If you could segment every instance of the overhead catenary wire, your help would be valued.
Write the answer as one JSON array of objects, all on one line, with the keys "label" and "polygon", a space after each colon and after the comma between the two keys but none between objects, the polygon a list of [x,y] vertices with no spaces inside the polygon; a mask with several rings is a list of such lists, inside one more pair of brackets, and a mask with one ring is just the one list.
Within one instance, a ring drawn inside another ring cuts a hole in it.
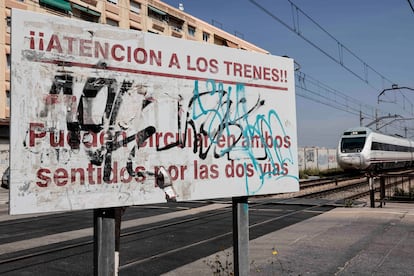
[{"label": "overhead catenary wire", "polygon": [[[349,96],[343,92],[333,88],[328,85],[301,71],[295,71],[296,83],[295,82],[296,91],[296,95],[303,98],[329,107],[338,110],[370,120],[375,121],[378,116],[383,117],[390,114],[373,106],[369,105]],[[388,125],[389,127],[397,131],[406,131],[405,126]]]},{"label": "overhead catenary wire", "polygon": [[[307,42],[344,68],[359,79],[373,88],[377,89],[370,81],[368,77],[371,71],[380,77],[382,81],[388,82],[392,84],[393,82],[381,74],[365,62],[344,45],[330,33],[295,4],[291,0],[287,0],[290,4],[292,12],[292,25],[289,24],[282,20],[273,13],[254,0],[249,0],[255,5],[281,24],[299,36]],[[321,98],[314,101],[322,101],[321,90],[324,94],[323,102],[330,106],[335,107],[341,110],[349,112],[350,110],[354,114],[364,113],[364,117],[368,118],[372,118],[372,114],[361,111],[362,108],[367,106],[357,100],[351,101],[350,98],[343,98],[348,104],[352,103],[352,106],[341,106],[334,96],[342,98],[335,93],[335,89],[322,89],[320,86],[317,90],[316,79],[311,79],[308,75],[308,86],[297,86],[298,88]],[[303,16],[334,41],[337,45],[338,56],[333,55],[331,54],[316,43],[307,38],[301,29],[300,20]],[[344,56],[344,52],[351,55],[362,64],[364,71],[362,75],[354,71],[348,66]],[[123,5],[123,2],[119,2],[117,6],[121,9],[130,9],[129,5]],[[315,87],[315,89],[311,90],[310,85],[312,82]],[[148,7],[146,4],[142,4],[142,8]],[[333,96],[333,98],[325,96],[328,94]],[[311,98],[309,93],[306,97]],[[401,92],[401,96],[405,98],[405,97]],[[320,81],[318,85],[322,85]],[[406,110],[404,106],[402,110]],[[319,90],[318,94],[315,93]],[[304,96],[303,94],[299,96]],[[360,107],[358,111],[358,106]],[[411,102],[408,101],[412,105]]]},{"label": "overhead catenary wire", "polygon": [[[316,49],[350,73],[369,86],[377,91],[381,91],[384,87],[388,87],[395,83],[391,80],[380,73],[352,51],[337,39],[317,22],[290,0],[286,0],[291,4],[292,18],[292,25],[291,25],[284,21],[274,13],[259,3],[255,0],[248,0],[258,8],[292,32],[294,33],[304,40],[309,44]],[[329,37],[337,46],[337,56],[330,53],[321,46],[320,46],[305,35],[300,27],[300,17],[303,16]],[[345,54],[352,56],[360,64],[363,69],[363,73],[358,73],[350,67],[345,59]],[[371,72],[382,80],[381,87],[375,86],[369,78],[370,74]],[[409,102],[405,95],[401,93],[402,97]],[[397,104],[405,110],[405,107]],[[389,85],[384,85],[386,81]],[[414,115],[411,111],[410,115]]]},{"label": "overhead catenary wire", "polygon": [[[290,4],[291,8],[292,25],[287,23],[261,4],[254,0],[248,0],[258,8],[292,32],[293,32],[313,47],[332,60],[370,87],[376,89],[374,90],[379,91],[394,84],[394,82],[380,73],[362,59],[343,44],[317,22],[291,1],[287,0]],[[334,94],[335,89],[324,89],[323,95],[320,88],[314,89],[304,86],[299,82],[295,85],[300,91],[297,95],[310,100],[356,115],[362,116],[366,119],[370,119],[374,120],[378,114],[390,114],[373,107],[369,107],[377,115],[372,115],[362,110],[362,107],[367,108],[367,105],[357,100],[352,101],[355,107],[340,104],[337,100],[331,98],[329,95]],[[331,54],[324,48],[305,36],[300,25],[301,17],[305,18],[331,39],[337,46],[337,56]],[[403,100],[403,105],[394,101],[393,103],[399,106],[406,112],[413,115],[413,105],[403,93],[399,91]],[[363,73],[361,74],[353,70],[347,65],[347,61],[345,55],[351,56],[362,65]],[[381,88],[376,87],[369,77],[371,72],[381,80]],[[411,110],[406,109],[406,102],[411,106]],[[351,98],[344,98],[342,99],[347,101]],[[360,110],[356,113],[358,105]],[[385,82],[389,83],[386,86]]]},{"label": "overhead catenary wire", "polygon": [[[297,95],[314,101],[339,110],[355,115],[359,115],[362,114],[365,118],[374,119],[375,117],[375,107],[365,104],[356,99],[353,98],[325,84],[311,76],[300,71],[296,73],[296,85],[295,85],[297,89],[296,93]],[[304,92],[308,93],[310,95],[306,95]],[[312,98],[309,96],[311,95],[315,96]],[[366,110],[370,110],[372,112],[367,112]]]},{"label": "overhead catenary wire", "polygon": [[[375,89],[379,89],[372,85],[369,80],[363,77],[359,74],[347,66],[342,58],[344,49],[348,51],[352,55],[360,61],[361,61],[366,68],[370,68],[374,72],[379,75],[381,79],[385,80],[392,84],[393,82],[384,76],[379,73],[366,63],[361,60],[357,55],[352,52],[322,27],[318,23],[305,13],[297,6],[295,4],[288,0],[291,3],[292,9],[296,10],[296,19],[293,20],[296,26],[293,27],[288,24],[282,20],[268,9],[263,6],[254,0],[248,0],[251,2],[264,12],[294,33],[295,33],[300,37],[319,51],[335,62],[341,66],[356,77],[365,83]],[[306,17],[319,28],[335,41],[336,41],[341,50],[339,54],[340,58],[336,58],[314,42],[305,36],[303,34],[300,30],[299,25],[299,15],[302,14]]]},{"label": "overhead catenary wire", "polygon": [[412,2],[411,4],[411,0],[407,0],[412,11],[414,12],[414,8]]}]

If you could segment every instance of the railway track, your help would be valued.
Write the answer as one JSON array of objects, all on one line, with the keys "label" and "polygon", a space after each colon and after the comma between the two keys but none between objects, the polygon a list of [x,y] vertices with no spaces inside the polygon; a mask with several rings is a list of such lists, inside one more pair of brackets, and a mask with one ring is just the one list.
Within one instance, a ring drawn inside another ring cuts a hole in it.
[{"label": "railway track", "polygon": [[345,174],[337,176],[309,180],[305,180],[300,182],[300,191],[293,193],[279,194],[271,197],[276,198],[327,198],[329,195],[336,194],[349,189],[352,189],[352,187],[363,186],[367,181],[366,177],[362,174]]},{"label": "railway track", "polygon": [[[214,253],[232,245],[232,219],[231,198],[211,201],[202,201],[158,206],[154,206],[155,213],[148,214],[149,206],[142,206],[130,207],[123,217],[123,224],[135,219],[161,214],[177,212],[181,210],[195,210],[187,215],[145,224],[139,224],[125,228],[121,232],[121,256],[120,270],[123,275],[134,275],[141,273],[159,274],[174,268],[167,260],[181,258],[188,262]],[[336,201],[357,200],[370,194],[366,176],[362,175],[355,175],[349,176],[343,175],[329,178],[301,182],[301,190],[295,193],[263,197],[252,197],[249,201],[251,238],[265,234],[269,231],[274,231],[288,223],[294,223],[308,214],[322,212],[332,207],[320,205],[316,206],[296,206],[291,210],[280,212],[280,208],[292,208],[276,204],[274,199],[279,197],[304,198],[321,198]],[[90,269],[93,255],[93,242],[92,229],[90,234],[82,237],[24,250],[18,250],[0,255],[0,275],[15,275],[25,272],[43,271],[39,267],[43,262],[54,266],[63,266],[69,262],[85,262],[89,263],[77,269],[81,270]],[[39,225],[30,227],[25,231],[12,233],[8,236],[0,232],[0,253],[3,244],[7,241],[20,241],[29,231],[34,239],[48,236],[63,231],[77,231],[76,229],[92,228],[92,211],[62,213],[4,221],[0,221],[0,228],[23,229],[30,225]],[[205,206],[215,205],[220,205],[220,208],[200,212],[194,211]],[[44,227],[43,232],[40,226],[54,220],[53,227]],[[401,183],[401,179],[387,183],[388,187]],[[379,181],[375,181],[375,189],[379,188]],[[139,210],[143,211],[137,215],[132,213]],[[194,237],[189,233],[198,233]],[[64,271],[71,271],[68,267]],[[202,247],[204,252],[199,252]],[[165,270],[160,272],[160,267]]]},{"label": "railway track", "polygon": [[[293,194],[293,197],[302,198],[320,198],[332,200],[349,204],[351,201],[358,200],[369,200],[370,191],[367,176],[362,174],[355,175],[344,175],[316,180],[301,182],[301,190],[297,195]],[[385,190],[389,190],[405,181],[397,178],[400,174],[409,174],[413,172],[413,170],[397,170],[389,172],[388,176],[394,176],[396,180],[390,180],[385,186]],[[379,192],[380,188],[379,177],[374,177],[374,189],[375,193]]]},{"label": "railway track", "polygon": [[[167,260],[185,258],[187,263],[222,250],[232,246],[232,210],[230,204],[223,204],[222,208],[169,220],[160,221],[155,223],[139,225],[125,229],[121,232],[121,250],[122,254],[120,268],[121,275],[132,275],[145,274],[158,275],[164,272],[158,269],[168,270],[173,269]],[[67,264],[70,260],[74,263],[87,260],[92,261],[91,257],[93,253],[93,241],[91,236],[27,250],[0,255],[0,275],[16,275],[20,273],[38,271],[38,265],[44,263],[58,265],[63,263]],[[307,217],[316,215],[332,208],[325,206],[280,206],[269,199],[257,199],[249,205],[251,217],[250,222],[250,238],[252,239],[301,220]],[[42,275],[57,275],[52,273]],[[83,275],[89,274],[84,271]]]}]

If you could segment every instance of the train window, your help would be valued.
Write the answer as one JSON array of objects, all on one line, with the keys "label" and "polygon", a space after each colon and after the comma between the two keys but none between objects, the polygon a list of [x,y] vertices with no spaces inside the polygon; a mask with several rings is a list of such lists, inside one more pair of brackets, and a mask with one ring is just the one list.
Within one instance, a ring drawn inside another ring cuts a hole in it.
[{"label": "train window", "polygon": [[372,142],[371,149],[372,150],[385,151],[404,152],[409,152],[413,149],[412,148],[405,146],[396,145],[383,143],[376,142]]},{"label": "train window", "polygon": [[353,138],[343,138],[341,142],[341,152],[358,152],[362,151],[363,148],[365,143],[366,138],[364,137],[357,137]]},{"label": "train window", "polygon": [[376,142],[372,142],[371,149],[372,150],[384,150],[382,146],[384,144]]}]

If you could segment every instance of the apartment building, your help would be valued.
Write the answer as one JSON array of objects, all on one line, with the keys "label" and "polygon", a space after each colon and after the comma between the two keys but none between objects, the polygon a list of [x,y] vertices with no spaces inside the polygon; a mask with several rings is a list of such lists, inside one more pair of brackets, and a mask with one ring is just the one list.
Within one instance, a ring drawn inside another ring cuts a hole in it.
[{"label": "apartment building", "polygon": [[148,32],[207,43],[263,53],[268,52],[240,38],[195,17],[185,12],[181,4],[176,8],[156,0],[0,0],[0,9],[0,29],[5,31],[0,32],[0,137],[8,136],[10,109],[10,77],[11,51],[10,46],[11,9],[15,8],[60,16],[111,25],[121,28]]}]

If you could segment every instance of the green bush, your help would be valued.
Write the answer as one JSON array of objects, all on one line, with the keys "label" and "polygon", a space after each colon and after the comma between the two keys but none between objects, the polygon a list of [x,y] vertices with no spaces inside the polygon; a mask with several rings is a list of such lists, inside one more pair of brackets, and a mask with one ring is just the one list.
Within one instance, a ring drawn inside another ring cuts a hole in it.
[{"label": "green bush", "polygon": [[404,190],[401,188],[395,187],[394,192],[394,196],[404,196],[405,194]]},{"label": "green bush", "polygon": [[314,169],[310,169],[300,170],[299,173],[299,178],[302,179],[308,179],[310,175],[311,176],[316,176],[323,177],[332,176],[343,173],[343,170],[338,168],[335,168],[321,171],[321,170],[313,168]]}]

